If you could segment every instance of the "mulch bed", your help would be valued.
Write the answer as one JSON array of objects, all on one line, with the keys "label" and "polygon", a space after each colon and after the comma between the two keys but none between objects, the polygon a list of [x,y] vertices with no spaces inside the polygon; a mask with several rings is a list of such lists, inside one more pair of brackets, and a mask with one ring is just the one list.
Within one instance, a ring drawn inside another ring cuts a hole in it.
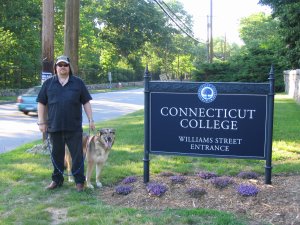
[{"label": "mulch bed", "polygon": [[[142,177],[137,177],[137,181],[129,184],[133,187],[132,192],[127,195],[121,195],[116,193],[116,186],[121,185],[121,183],[113,187],[103,187],[99,192],[99,198],[106,203],[110,205],[149,210],[162,210],[168,208],[185,208],[201,208],[214,209],[234,213],[238,215],[243,215],[257,222],[252,224],[260,224],[259,221],[273,224],[292,225],[300,225],[300,176],[272,176],[272,185],[268,185],[264,183],[264,176],[254,180],[241,179],[237,177],[233,177],[234,183],[222,189],[217,188],[212,184],[210,180],[203,179],[195,175],[193,176],[185,176],[186,180],[182,183],[173,183],[169,177],[161,176],[150,177],[150,182],[156,182],[165,185],[168,190],[160,197],[149,195]],[[250,196],[246,197],[239,195],[235,188],[240,184],[249,184],[254,185],[260,189],[259,193],[255,196]],[[191,187],[200,187],[205,189],[207,193],[200,197],[191,197],[186,191]]]},{"label": "mulch bed", "polygon": [[[169,208],[177,209],[200,208],[214,209],[233,213],[239,215],[243,215],[251,219],[253,225],[265,223],[284,225],[300,225],[300,175],[272,175],[272,185],[265,184],[264,177],[259,177],[256,179],[249,180],[233,177],[234,182],[227,187],[222,189],[218,189],[212,184],[210,180],[203,179],[195,175],[191,176],[184,176],[186,179],[184,183],[180,183],[174,184],[168,176],[158,176],[150,176],[150,182],[155,182],[166,185],[168,191],[159,197],[149,195],[142,177],[137,177],[137,181],[129,185],[133,187],[133,191],[127,195],[120,195],[116,193],[116,188],[121,182],[115,186],[111,187],[104,187],[100,189],[99,194],[100,199],[109,205],[149,210],[161,210]],[[260,190],[256,196],[243,197],[236,192],[236,187],[241,184],[249,184],[254,185]],[[192,187],[197,187],[206,189],[207,193],[200,197],[194,198],[187,194],[187,190]],[[40,153],[49,154],[43,144],[27,151],[34,153]],[[169,173],[170,176],[175,174]]]}]

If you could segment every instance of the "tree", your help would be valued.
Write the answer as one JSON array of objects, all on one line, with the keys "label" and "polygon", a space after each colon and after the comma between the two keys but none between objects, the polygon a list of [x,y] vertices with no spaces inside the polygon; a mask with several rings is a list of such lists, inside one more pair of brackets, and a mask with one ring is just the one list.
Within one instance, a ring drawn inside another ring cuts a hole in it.
[{"label": "tree", "polygon": [[102,50],[110,50],[111,46],[105,46],[101,39],[99,37],[99,28],[97,28],[97,19],[102,12],[101,7],[101,1],[80,0],[81,7],[80,10],[80,20],[79,53],[79,73],[85,80],[85,81],[90,83],[103,82],[107,81],[107,71],[103,71],[104,68],[100,57]]},{"label": "tree", "polygon": [[255,46],[263,48],[269,48],[274,46],[280,44],[280,40],[278,32],[278,28],[279,24],[277,20],[273,20],[270,16],[268,16],[264,13],[256,13],[258,14],[253,14],[248,17],[241,19],[239,31],[240,35],[240,37],[244,42],[247,47],[251,47]]},{"label": "tree", "polygon": [[17,41],[15,36],[14,35],[14,34],[9,31],[5,31],[4,29],[0,27],[0,44],[1,48],[0,55],[0,79],[1,87],[4,88],[11,86],[10,83],[11,78],[8,76],[12,75],[10,73],[10,69],[13,64],[16,53],[14,50],[15,49],[17,45]]},{"label": "tree", "polygon": [[42,19],[41,14],[40,0],[30,0],[26,1],[16,0],[15,1],[3,0],[0,9],[0,26],[4,32],[9,32],[15,40],[14,47],[8,55],[7,53],[5,60],[10,63],[6,63],[6,67],[2,73],[1,71],[1,76],[4,76],[4,72],[7,78],[5,88],[18,87],[28,87],[38,83],[40,80],[40,67],[42,58],[41,55],[41,40],[40,36],[41,24]]},{"label": "tree", "polygon": [[275,71],[276,81],[275,85],[276,91],[283,91],[284,86],[282,72],[281,72],[286,65],[284,60],[280,55],[280,49],[284,46],[278,30],[279,23],[270,16],[268,16],[263,13],[258,13],[242,19],[240,25],[240,36],[246,45],[239,48],[233,45],[231,47],[230,58],[225,61],[216,61],[212,64],[201,64],[197,66],[198,72],[195,77],[196,80],[201,81],[205,80],[210,81],[222,81],[226,82],[228,81],[251,82],[266,82],[267,80],[271,65],[273,64],[276,69]]},{"label": "tree", "polygon": [[267,78],[267,74],[270,69],[272,63],[276,69],[276,90],[283,90],[283,80],[281,71],[283,70],[286,65],[286,61],[280,56],[281,52],[280,50],[284,46],[278,30],[279,22],[262,13],[257,13],[241,20],[240,29],[240,36],[245,44],[237,55],[233,55],[229,61],[232,65],[232,68],[238,72],[234,79],[240,81],[265,82]]},{"label": "tree", "polygon": [[273,10],[272,14],[273,18],[278,18],[280,26],[279,32],[283,38],[285,44],[285,48],[283,48],[283,54],[286,58],[288,63],[291,68],[299,68],[300,64],[300,41],[299,43],[300,37],[300,15],[299,11],[300,7],[300,2],[296,0],[283,1],[273,0],[260,0],[259,3],[270,6]]},{"label": "tree", "polygon": [[[163,16],[164,19],[159,21],[165,24],[164,32],[158,40],[154,38],[151,42],[147,43],[146,48],[144,51],[145,55],[143,61],[150,61],[150,65],[149,68],[152,74],[157,80],[159,74],[167,74],[173,78],[177,78],[179,79],[182,74],[189,74],[194,69],[193,62],[196,58],[199,59],[198,53],[195,49],[197,44],[181,30],[183,30],[191,35],[192,19],[190,15],[185,11],[183,5],[179,1],[173,0],[166,3],[165,2],[161,4],[168,13],[176,22],[176,25],[165,13]],[[157,9],[161,11],[162,13],[161,8]],[[180,28],[176,26],[179,24]],[[184,22],[184,26],[182,22]]]}]

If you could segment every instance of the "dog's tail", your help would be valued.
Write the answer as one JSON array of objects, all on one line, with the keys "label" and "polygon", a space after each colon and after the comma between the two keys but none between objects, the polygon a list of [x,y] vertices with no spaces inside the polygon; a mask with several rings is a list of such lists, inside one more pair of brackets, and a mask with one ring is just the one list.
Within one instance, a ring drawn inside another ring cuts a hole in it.
[{"label": "dog's tail", "polygon": [[87,142],[88,144],[89,135],[85,133],[83,133],[82,139],[82,143],[83,153],[85,154],[86,153],[88,148],[86,147],[88,147]]}]

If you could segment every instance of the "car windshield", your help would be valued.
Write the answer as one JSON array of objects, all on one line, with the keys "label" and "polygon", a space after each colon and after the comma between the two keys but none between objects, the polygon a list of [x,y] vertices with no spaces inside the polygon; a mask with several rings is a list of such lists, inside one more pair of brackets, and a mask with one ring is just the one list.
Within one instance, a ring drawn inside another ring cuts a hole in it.
[{"label": "car windshield", "polygon": [[41,88],[42,87],[38,86],[36,87],[31,88],[23,95],[28,96],[37,96]]}]

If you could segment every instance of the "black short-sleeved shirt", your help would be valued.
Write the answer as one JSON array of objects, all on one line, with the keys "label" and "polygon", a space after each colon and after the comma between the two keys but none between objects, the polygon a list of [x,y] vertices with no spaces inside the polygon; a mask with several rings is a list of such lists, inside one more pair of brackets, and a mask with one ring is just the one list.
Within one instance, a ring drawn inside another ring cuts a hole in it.
[{"label": "black short-sleeved shirt", "polygon": [[65,131],[82,131],[82,105],[83,105],[92,99],[83,81],[79,78],[73,75],[69,75],[69,80],[67,84],[63,86],[60,84],[57,76],[54,76],[46,80],[43,84],[36,101],[43,104],[48,106],[48,132]]}]

